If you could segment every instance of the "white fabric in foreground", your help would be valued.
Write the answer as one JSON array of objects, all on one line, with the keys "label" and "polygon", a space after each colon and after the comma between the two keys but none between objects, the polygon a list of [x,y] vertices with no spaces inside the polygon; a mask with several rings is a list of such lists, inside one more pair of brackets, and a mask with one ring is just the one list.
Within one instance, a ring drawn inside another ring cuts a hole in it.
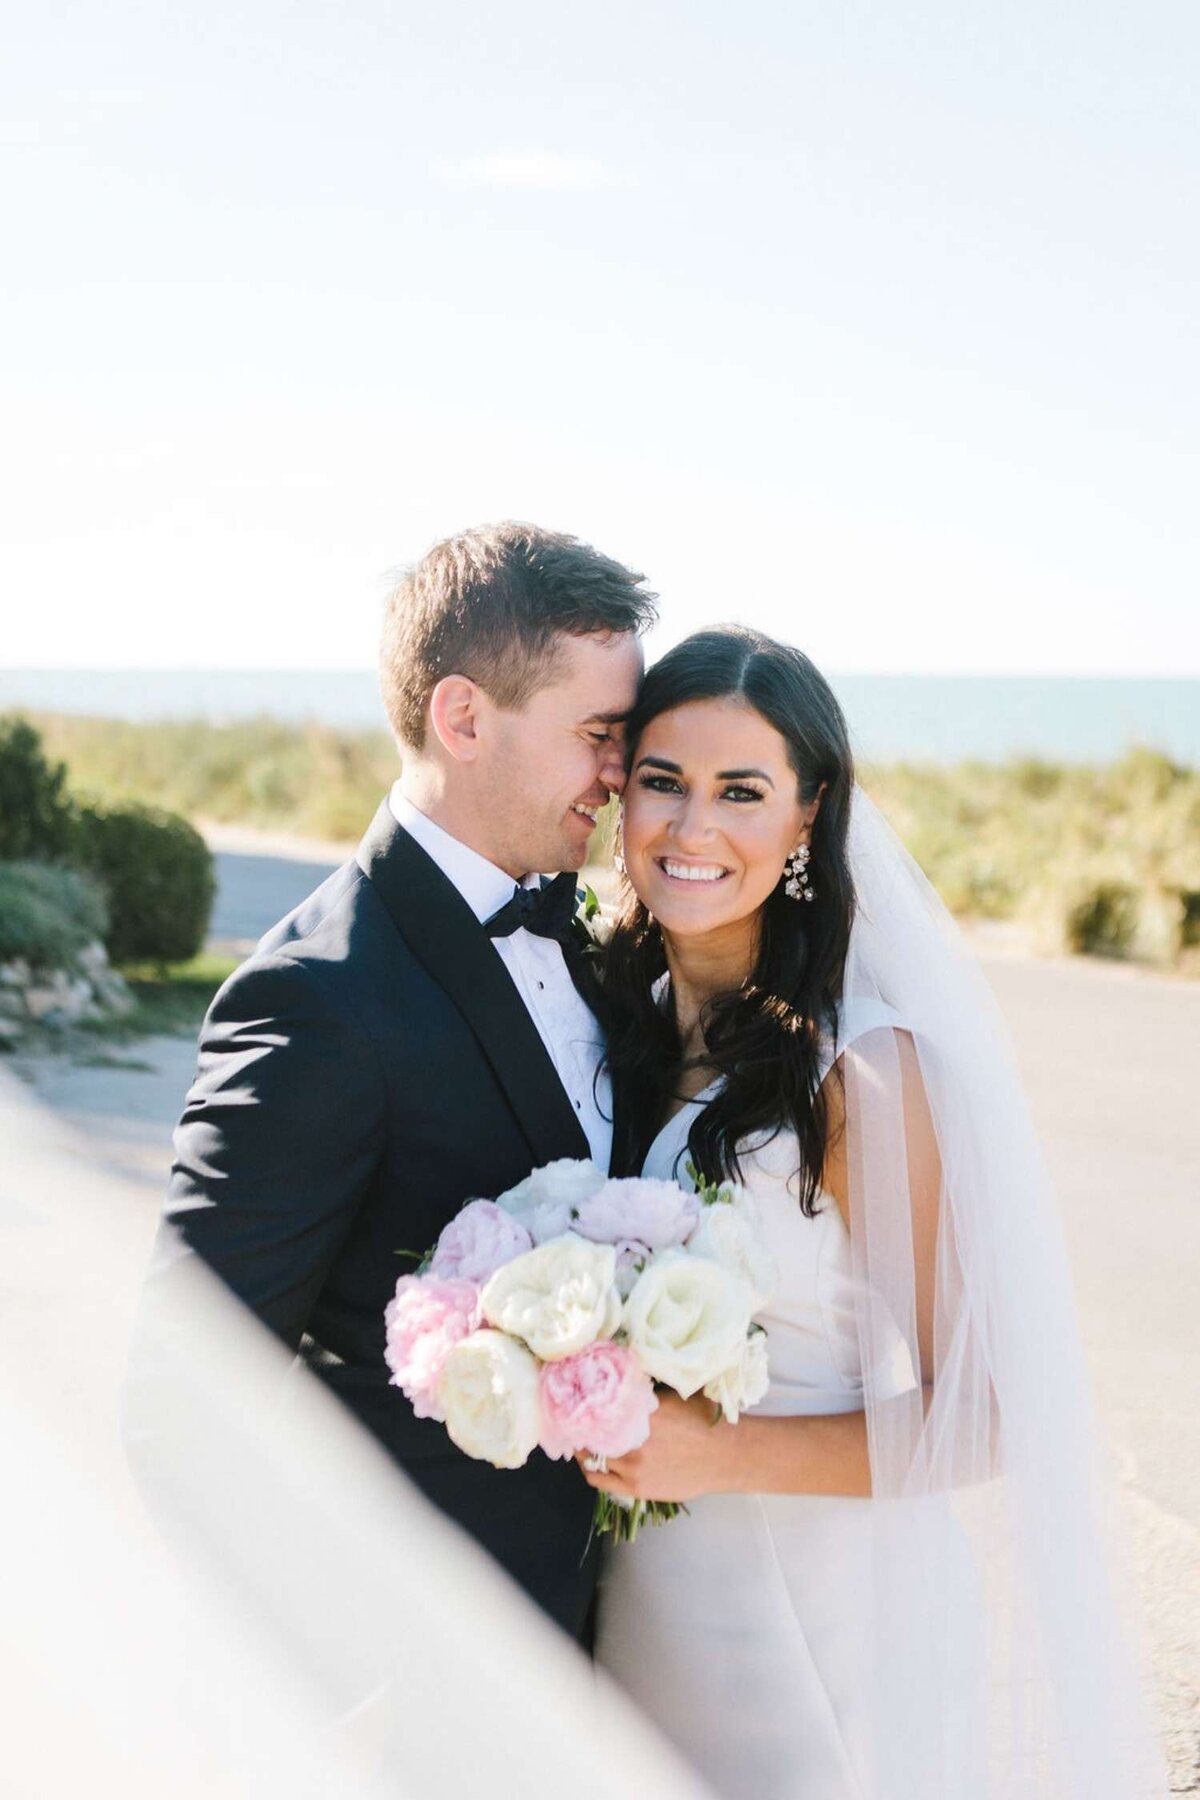
[{"label": "white fabric in foreground", "polygon": [[0,1260],[0,1434],[6,1450],[0,1524],[6,1555],[0,1650],[5,1719],[3,1793],[36,1800],[84,1792],[93,1800],[453,1800],[478,1790],[497,1800],[603,1800],[617,1790],[699,1800],[707,1793],[477,1547],[434,1512],[363,1430],[196,1261],[170,1285],[170,1313],[140,1312],[139,1389],[128,1397],[130,1428],[148,1433],[141,1472],[189,1557],[174,1556],[142,1508],[118,1436],[121,1380],[156,1209],[100,1168],[15,1079],[0,1070]]}]

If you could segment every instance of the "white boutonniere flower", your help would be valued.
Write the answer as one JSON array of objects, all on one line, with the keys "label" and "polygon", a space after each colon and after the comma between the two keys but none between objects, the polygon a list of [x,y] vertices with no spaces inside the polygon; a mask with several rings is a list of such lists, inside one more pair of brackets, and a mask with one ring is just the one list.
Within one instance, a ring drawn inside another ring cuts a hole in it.
[{"label": "white boutonniere flower", "polygon": [[615,916],[605,910],[594,890],[586,885],[577,890],[577,907],[573,923],[576,932],[585,950],[595,954],[602,952],[612,935],[615,923]]}]

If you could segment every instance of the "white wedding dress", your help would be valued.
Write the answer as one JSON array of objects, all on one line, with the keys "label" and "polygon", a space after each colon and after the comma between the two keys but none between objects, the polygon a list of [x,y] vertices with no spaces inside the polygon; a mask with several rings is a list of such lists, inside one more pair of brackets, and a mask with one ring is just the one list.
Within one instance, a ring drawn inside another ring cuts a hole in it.
[{"label": "white wedding dress", "polygon": [[[883,1800],[889,1793],[943,1793],[934,1769],[945,1766],[947,1716],[952,1717],[962,1800],[981,1800],[988,1787],[974,1749],[981,1670],[969,1650],[982,1631],[982,1616],[972,1557],[943,1496],[881,1501],[863,1498],[714,1494],[690,1502],[688,1513],[607,1552],[597,1611],[596,1659],[691,1760],[718,1794],[743,1800]],[[798,1147],[793,1131],[780,1131],[773,1141],[742,1154],[742,1183],[753,1195],[779,1268],[779,1288],[760,1318],[768,1333],[770,1388],[754,1412],[771,1416],[839,1414],[863,1409],[863,1386],[849,1235],[835,1200],[819,1194],[815,1218],[802,1213],[797,1194]],[[710,1087],[671,1118],[652,1144],[642,1173],[660,1179],[680,1179],[692,1119],[714,1092]],[[892,1596],[895,1571],[911,1571],[912,1605],[887,1611],[906,1620],[903,1634],[884,1626],[874,1605],[874,1558],[889,1557]],[[839,1053],[863,1032],[900,1021],[881,1001],[852,1003],[840,1022]],[[874,1393],[914,1387],[912,1361],[898,1332]],[[880,1745],[878,1705],[868,1705],[868,1686],[878,1696],[880,1679],[892,1693],[887,1713],[904,1727]],[[936,1603],[921,1591],[933,1569]],[[956,1645],[951,1667],[943,1647]]]}]

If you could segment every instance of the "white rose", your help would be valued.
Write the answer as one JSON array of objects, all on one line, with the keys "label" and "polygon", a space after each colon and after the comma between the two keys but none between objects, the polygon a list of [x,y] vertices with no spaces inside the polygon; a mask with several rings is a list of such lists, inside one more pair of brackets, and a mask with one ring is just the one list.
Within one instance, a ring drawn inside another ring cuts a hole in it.
[{"label": "white rose", "polygon": [[447,1356],[437,1383],[437,1396],[450,1437],[465,1454],[499,1468],[520,1468],[538,1443],[541,1428],[538,1363],[528,1351],[501,1332],[481,1328],[458,1342]]},{"label": "white rose", "polygon": [[566,1357],[615,1332],[621,1318],[621,1301],[615,1285],[616,1255],[612,1245],[593,1244],[569,1232],[513,1259],[491,1277],[482,1290],[481,1304],[484,1317],[496,1328],[523,1340],[536,1356],[547,1362]]},{"label": "white rose", "polygon": [[527,1178],[499,1197],[496,1204],[521,1222],[537,1245],[569,1232],[579,1206],[602,1186],[608,1178],[589,1160],[560,1159],[533,1171]]},{"label": "white rose", "polygon": [[757,1207],[744,1190],[734,1189],[732,1202],[721,1201],[703,1206],[697,1226],[688,1241],[688,1253],[710,1259],[747,1283],[754,1296],[754,1311],[762,1310],[778,1287],[779,1274],[777,1262],[764,1237]]},{"label": "white rose", "polygon": [[767,1393],[770,1383],[767,1336],[761,1329],[755,1329],[745,1341],[740,1359],[703,1387],[705,1396],[720,1406],[727,1421],[733,1424],[742,1412],[756,1404]]},{"label": "white rose", "polygon": [[625,1304],[623,1322],[632,1349],[651,1378],[669,1386],[686,1400],[739,1359],[750,1326],[754,1297],[747,1284],[717,1263],[682,1251],[668,1251],[657,1256],[640,1276]]}]

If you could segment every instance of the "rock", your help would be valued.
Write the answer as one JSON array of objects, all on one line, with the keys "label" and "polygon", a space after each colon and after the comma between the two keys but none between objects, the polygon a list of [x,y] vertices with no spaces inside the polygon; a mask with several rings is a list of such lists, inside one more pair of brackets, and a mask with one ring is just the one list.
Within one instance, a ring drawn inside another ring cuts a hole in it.
[{"label": "rock", "polygon": [[0,1017],[0,1054],[16,1047],[21,1035],[21,1028],[16,1020],[6,1017]]},{"label": "rock", "polygon": [[29,964],[24,958],[18,958],[0,964],[0,988],[25,988],[32,978],[32,972]]},{"label": "rock", "polygon": [[61,1009],[62,996],[57,987],[50,985],[40,987],[30,986],[25,991],[24,1000],[26,1015],[36,1023],[49,1023],[53,1021],[53,1016]]},{"label": "rock", "polygon": [[22,1019],[27,1016],[26,1011],[23,990],[15,988],[0,988],[0,1018],[13,1018]]},{"label": "rock", "polygon": [[92,991],[94,1002],[102,1011],[104,1016],[121,1018],[133,1011],[136,1005],[136,999],[121,976],[110,968],[100,976],[92,981]]},{"label": "rock", "polygon": [[109,961],[105,946],[97,940],[87,944],[77,957],[78,964],[83,973],[94,982],[97,977],[106,974],[109,970]]}]

